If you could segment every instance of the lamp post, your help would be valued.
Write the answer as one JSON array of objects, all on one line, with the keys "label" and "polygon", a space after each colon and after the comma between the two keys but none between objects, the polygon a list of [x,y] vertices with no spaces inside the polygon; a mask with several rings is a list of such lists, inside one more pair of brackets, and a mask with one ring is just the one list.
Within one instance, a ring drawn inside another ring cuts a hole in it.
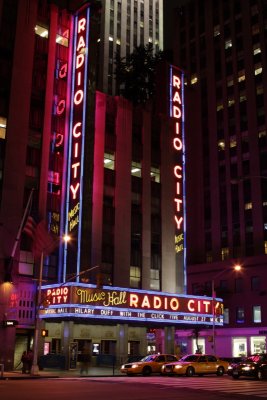
[{"label": "lamp post", "polygon": [[[230,270],[227,269],[224,269],[214,276],[211,282],[212,296],[212,340],[213,354],[216,355],[216,348],[215,321],[216,314],[215,311],[215,300],[216,296],[215,289],[215,279],[216,279],[224,273]],[[235,265],[233,269],[235,271],[239,271],[243,268],[239,265]]]},{"label": "lamp post", "polygon": [[[33,360],[33,362],[31,370],[31,375],[39,375],[38,358],[38,347],[39,339],[40,327],[39,308],[41,304],[41,290],[42,282],[43,266],[44,252],[41,253],[40,268],[38,284],[38,294],[37,298],[36,317],[35,324],[34,337]],[[100,266],[94,266],[82,271],[78,274],[76,276],[72,276],[60,285],[59,288],[65,285],[66,282],[71,281],[71,280],[99,267]],[[64,237],[63,235],[63,240],[67,242],[68,241],[72,239],[67,235],[65,235]]]},{"label": "lamp post", "polygon": [[[40,263],[39,275],[38,284],[38,290],[37,294],[35,322],[34,332],[33,353],[33,361],[30,373],[32,374],[30,375],[39,375],[38,358],[38,348],[39,340],[40,324],[39,313],[39,309],[41,302],[41,289],[42,283],[43,271],[44,253],[46,249],[42,249],[44,250],[41,252]],[[62,238],[64,242],[68,242],[71,239],[69,235],[64,235],[63,238]]]}]

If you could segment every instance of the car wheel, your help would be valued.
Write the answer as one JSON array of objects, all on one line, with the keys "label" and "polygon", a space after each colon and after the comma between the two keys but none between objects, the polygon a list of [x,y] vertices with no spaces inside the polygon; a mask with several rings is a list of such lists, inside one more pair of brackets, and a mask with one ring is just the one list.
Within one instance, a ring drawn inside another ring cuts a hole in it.
[{"label": "car wheel", "polygon": [[195,372],[193,367],[188,367],[186,371],[186,376],[188,377],[192,377],[193,376]]},{"label": "car wheel", "polygon": [[151,373],[152,372],[150,367],[144,367],[142,372],[143,376],[149,376]]},{"label": "car wheel", "polygon": [[224,372],[224,368],[222,367],[218,367],[217,372],[217,376],[223,376],[225,371]]},{"label": "car wheel", "polygon": [[257,373],[257,379],[259,380],[263,380],[263,374],[261,370],[258,370]]}]

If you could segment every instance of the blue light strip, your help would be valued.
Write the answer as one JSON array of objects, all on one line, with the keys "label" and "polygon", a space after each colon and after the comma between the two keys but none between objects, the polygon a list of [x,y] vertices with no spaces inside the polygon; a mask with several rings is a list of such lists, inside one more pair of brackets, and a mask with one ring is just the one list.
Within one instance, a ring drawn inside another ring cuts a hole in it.
[{"label": "blue light strip", "polygon": [[[75,64],[76,60],[75,56],[75,52],[77,41],[77,28],[78,16],[75,16],[74,23],[74,39],[72,65],[72,71],[71,94],[71,109],[70,113],[69,136],[69,141],[68,145],[69,145],[68,151],[67,184],[66,196],[65,227],[65,232],[68,232],[68,215],[69,211],[70,183],[71,170],[70,165],[71,165],[72,143],[73,117],[74,90],[75,80]],[[67,258],[67,254],[68,248],[67,250],[68,243],[64,242],[63,265],[63,281],[67,280],[66,279]]]},{"label": "blue light strip", "polygon": [[[208,300],[213,300],[213,297],[205,296],[206,297],[193,295],[184,294],[180,294],[165,292],[154,291],[141,289],[135,289],[119,287],[107,286],[102,286],[103,289],[110,291],[116,291],[124,292],[137,293],[150,295],[157,295],[169,297],[185,298],[203,300],[203,299]],[[42,284],[41,289],[50,289],[64,287],[68,287],[70,286],[97,289],[97,285],[92,284],[82,283],[77,284],[76,282],[67,282],[63,284],[65,285],[53,284],[47,285],[43,285]],[[222,302],[224,300],[221,298],[216,297],[215,300],[218,301]]]}]

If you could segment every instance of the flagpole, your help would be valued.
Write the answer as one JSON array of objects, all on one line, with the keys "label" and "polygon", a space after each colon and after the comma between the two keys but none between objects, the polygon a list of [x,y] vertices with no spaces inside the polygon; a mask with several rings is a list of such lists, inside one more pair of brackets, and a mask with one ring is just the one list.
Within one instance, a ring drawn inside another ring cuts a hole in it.
[{"label": "flagpole", "polygon": [[18,244],[20,239],[22,230],[28,213],[31,205],[33,193],[34,189],[32,188],[30,193],[26,207],[24,211],[24,212],[19,228],[12,251],[11,255],[11,259],[13,259],[14,258],[17,247]]},{"label": "flagpole", "polygon": [[16,236],[15,240],[10,257],[7,259],[7,263],[5,267],[5,276],[4,281],[11,282],[12,282],[12,274],[13,262],[17,248],[18,245],[20,240],[22,230],[25,223],[26,218],[29,212],[31,206],[33,193],[34,189],[32,188],[30,193],[24,213]]},{"label": "flagpole", "polygon": [[40,265],[39,275],[38,286],[38,292],[36,305],[35,324],[34,336],[33,351],[33,363],[30,371],[31,375],[39,375],[38,356],[38,346],[39,336],[40,326],[39,309],[41,301],[41,289],[42,283],[43,267],[44,253],[42,250],[41,254]]}]

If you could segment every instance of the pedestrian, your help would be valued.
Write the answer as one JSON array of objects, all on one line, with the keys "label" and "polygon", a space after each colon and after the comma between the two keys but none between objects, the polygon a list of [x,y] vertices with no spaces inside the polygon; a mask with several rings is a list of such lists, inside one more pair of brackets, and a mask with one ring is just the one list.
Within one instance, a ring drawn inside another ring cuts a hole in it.
[{"label": "pedestrian", "polygon": [[28,358],[28,364],[29,372],[27,373],[31,373],[31,371],[33,363],[33,352],[30,348],[27,354]]},{"label": "pedestrian", "polygon": [[80,374],[82,375],[84,371],[87,376],[89,371],[90,357],[90,346],[87,344],[85,344],[82,351],[81,358],[81,363]]},{"label": "pedestrian", "polygon": [[21,358],[22,366],[22,373],[27,373],[29,369],[29,361],[28,356],[26,351],[23,351]]}]

